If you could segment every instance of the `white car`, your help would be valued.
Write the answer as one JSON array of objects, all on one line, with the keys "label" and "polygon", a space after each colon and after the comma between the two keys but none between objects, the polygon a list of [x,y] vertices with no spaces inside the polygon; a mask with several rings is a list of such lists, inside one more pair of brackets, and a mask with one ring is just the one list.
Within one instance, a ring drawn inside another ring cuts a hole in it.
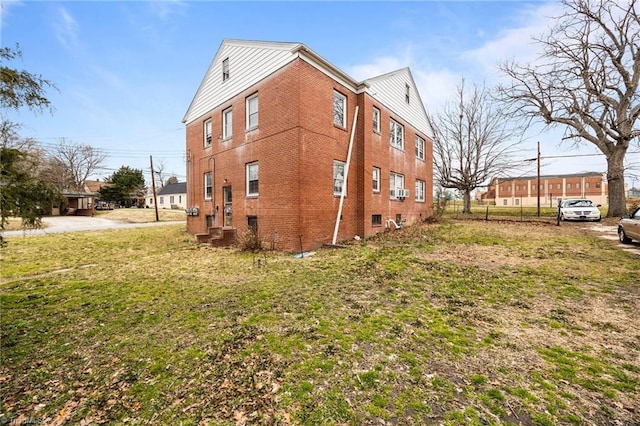
[{"label": "white car", "polygon": [[569,220],[594,221],[601,221],[601,213],[599,209],[600,205],[595,205],[590,199],[566,199],[561,201],[559,208],[559,219],[563,221]]}]

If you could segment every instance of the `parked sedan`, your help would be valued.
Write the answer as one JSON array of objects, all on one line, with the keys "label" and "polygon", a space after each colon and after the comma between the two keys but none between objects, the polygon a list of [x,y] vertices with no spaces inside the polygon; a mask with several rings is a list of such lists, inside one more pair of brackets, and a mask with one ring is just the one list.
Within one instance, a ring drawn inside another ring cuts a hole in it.
[{"label": "parked sedan", "polygon": [[633,240],[640,242],[640,206],[629,216],[623,216],[620,221],[618,227],[618,234],[620,242],[628,244]]},{"label": "parked sedan", "polygon": [[599,209],[600,205],[595,205],[590,199],[564,199],[559,206],[559,219],[565,221],[565,220],[600,221],[601,219],[601,213]]}]

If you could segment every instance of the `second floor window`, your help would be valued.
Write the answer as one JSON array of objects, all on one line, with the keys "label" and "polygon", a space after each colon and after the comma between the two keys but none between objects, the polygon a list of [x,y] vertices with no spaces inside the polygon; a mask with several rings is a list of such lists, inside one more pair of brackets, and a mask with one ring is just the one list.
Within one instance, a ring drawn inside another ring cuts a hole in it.
[{"label": "second floor window", "polygon": [[390,119],[390,142],[391,146],[401,149],[404,149],[404,127],[393,119]]},{"label": "second floor window", "polygon": [[212,198],[212,175],[210,172],[204,174],[204,199],[207,200],[211,200]]},{"label": "second floor window", "polygon": [[347,124],[346,119],[346,106],[347,101],[345,96],[338,92],[334,91],[333,102],[333,124],[345,128]]},{"label": "second floor window", "polygon": [[257,196],[259,187],[258,168],[258,162],[255,162],[247,164],[246,169],[246,196]]},{"label": "second floor window", "polygon": [[379,133],[380,131],[380,111],[379,109],[374,107],[373,110],[373,128],[374,132]]},{"label": "second floor window", "polygon": [[415,141],[415,153],[417,158],[421,160],[425,160],[425,152],[424,154],[425,148],[425,140],[418,136],[416,136]]},{"label": "second floor window", "polygon": [[247,98],[246,103],[246,126],[247,130],[249,130],[257,127],[258,125],[259,112],[258,95],[256,94]]},{"label": "second floor window", "polygon": [[204,146],[206,147],[211,145],[212,141],[212,123],[211,119],[209,119],[204,122]]},{"label": "second floor window", "polygon": [[222,114],[223,114],[223,141],[232,137],[232,110],[233,109],[229,108],[225,110],[224,110]]}]

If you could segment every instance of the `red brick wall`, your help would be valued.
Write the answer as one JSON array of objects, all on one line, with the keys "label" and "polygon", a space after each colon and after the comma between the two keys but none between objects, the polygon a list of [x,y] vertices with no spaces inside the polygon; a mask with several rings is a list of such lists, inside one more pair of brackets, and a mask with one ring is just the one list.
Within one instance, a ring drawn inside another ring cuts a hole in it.
[{"label": "red brick wall", "polygon": [[[366,95],[357,95],[299,59],[187,127],[188,177],[189,207],[200,206],[200,215],[188,218],[187,226],[190,233],[205,232],[205,215],[216,214],[213,226],[222,226],[222,186],[231,185],[233,190],[233,225],[240,233],[247,228],[247,216],[257,216],[259,232],[268,244],[275,239],[275,249],[299,251],[301,237],[304,250],[311,250],[331,241],[340,199],[333,194],[333,160],[346,162],[355,106],[359,104],[360,108],[346,192],[337,241],[349,240],[356,235],[368,236],[384,229],[371,227],[371,214],[382,214],[383,222],[399,213],[410,222],[429,217],[432,211],[432,144],[425,136],[425,162],[416,160],[414,152],[414,131],[409,125],[394,117],[405,125],[405,153],[392,148],[389,143],[389,114],[381,105],[381,135],[374,134],[371,123],[373,100]],[[389,170],[405,174],[405,186],[412,195],[403,202],[389,200]],[[245,132],[245,98],[257,92],[259,99],[259,127]],[[347,97],[347,129],[333,125],[333,93],[334,89]],[[259,161],[259,197],[246,197],[245,164]],[[233,106],[233,138],[224,142],[217,137],[222,131],[222,110]],[[204,173],[213,170],[215,164],[213,202],[204,202]],[[371,169],[374,164],[382,169],[381,193],[374,195],[371,188]],[[203,148],[203,122],[210,116],[213,122],[213,139],[211,148]],[[426,182],[425,203],[414,203],[416,175]]]}]

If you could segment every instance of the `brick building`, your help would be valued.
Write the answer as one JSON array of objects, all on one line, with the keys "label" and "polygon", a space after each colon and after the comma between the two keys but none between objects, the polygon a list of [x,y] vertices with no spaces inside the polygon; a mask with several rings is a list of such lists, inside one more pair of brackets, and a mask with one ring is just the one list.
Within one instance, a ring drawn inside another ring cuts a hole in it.
[{"label": "brick building", "polygon": [[[597,204],[608,205],[608,187],[604,173],[587,172],[578,174],[552,175],[540,176],[540,200],[541,206],[556,207],[558,198],[588,198]],[[484,203],[494,204],[498,206],[537,206],[538,193],[537,188],[537,176],[511,178],[507,177],[503,178],[493,178],[486,193],[482,193],[481,200]]]},{"label": "brick building", "polygon": [[225,242],[231,241],[237,233],[252,227],[277,249],[294,251],[314,249],[333,240],[336,222],[342,204],[336,241],[370,236],[401,222],[410,224],[432,216],[432,131],[410,70],[405,68],[360,82],[355,80],[303,44],[223,40],[185,115],[187,160],[187,230],[205,241],[213,237]]}]

